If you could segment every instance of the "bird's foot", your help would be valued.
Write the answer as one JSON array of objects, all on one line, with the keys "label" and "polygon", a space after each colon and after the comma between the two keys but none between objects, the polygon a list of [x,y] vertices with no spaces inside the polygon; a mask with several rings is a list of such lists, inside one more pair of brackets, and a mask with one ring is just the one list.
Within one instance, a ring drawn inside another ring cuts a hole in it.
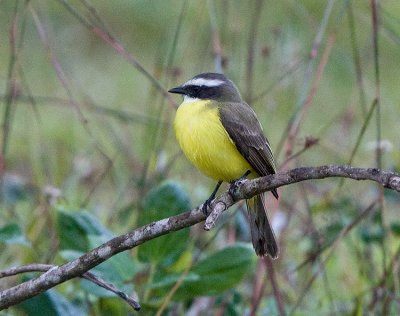
[{"label": "bird's foot", "polygon": [[208,208],[209,208],[212,201],[213,201],[213,199],[215,198],[210,196],[203,204],[202,209],[203,214],[206,216],[208,216]]},{"label": "bird's foot", "polygon": [[237,179],[231,182],[230,185],[228,192],[230,196],[231,196],[233,200],[235,200],[236,192],[238,188],[244,181],[251,172],[249,169],[244,175]]},{"label": "bird's foot", "polygon": [[214,190],[208,199],[204,202],[202,207],[202,211],[204,214],[204,215],[208,216],[208,208],[210,207],[211,203],[214,199],[218,190],[222,183],[222,181],[219,181],[216,186]]}]

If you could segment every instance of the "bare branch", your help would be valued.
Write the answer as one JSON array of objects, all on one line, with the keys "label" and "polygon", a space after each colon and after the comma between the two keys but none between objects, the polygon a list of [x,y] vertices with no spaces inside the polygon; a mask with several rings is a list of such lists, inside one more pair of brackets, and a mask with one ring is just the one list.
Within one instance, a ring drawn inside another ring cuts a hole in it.
[{"label": "bare branch", "polygon": [[[141,309],[140,304],[136,300],[125,293],[121,291],[112,284],[106,281],[94,274],[90,272],[85,272],[81,277],[103,288],[112,292],[128,303],[133,309],[137,311]],[[32,272],[46,272],[51,269],[58,266],[47,264],[30,264],[25,266],[14,267],[0,272],[0,278],[12,276],[23,273]]]},{"label": "bare branch", "polygon": [[[123,235],[116,237],[76,259],[61,266],[55,266],[36,278],[0,292],[0,310],[4,309],[43,292],[61,283],[73,278],[82,276],[88,271],[116,254],[135,247],[147,241],[177,230],[194,225],[205,220],[206,216],[202,213],[202,204],[193,210],[148,224]],[[349,166],[338,166],[332,165],[316,167],[303,167],[252,180],[243,180],[231,197],[227,191],[212,202],[210,207],[213,215],[214,210],[219,210],[222,206],[226,210],[240,200],[249,198],[262,192],[286,185],[302,181],[332,177],[343,177],[358,180],[370,180],[379,183],[386,188],[400,192],[400,175],[392,172],[386,172],[373,168],[356,168]],[[213,222],[217,219],[215,215]]]},{"label": "bare branch", "polygon": [[15,267],[13,267],[3,271],[0,271],[0,278],[8,277],[23,273],[32,272],[45,272],[49,270],[50,268],[55,267],[54,265],[46,264],[28,264],[30,265],[26,265]]}]

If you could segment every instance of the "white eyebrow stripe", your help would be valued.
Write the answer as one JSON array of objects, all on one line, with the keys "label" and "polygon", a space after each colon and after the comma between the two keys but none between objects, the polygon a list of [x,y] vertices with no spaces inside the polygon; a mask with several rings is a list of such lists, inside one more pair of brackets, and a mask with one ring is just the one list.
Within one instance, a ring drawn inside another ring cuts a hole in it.
[{"label": "white eyebrow stripe", "polygon": [[217,79],[212,79],[198,78],[194,78],[196,79],[192,79],[185,83],[184,86],[192,85],[197,86],[215,87],[218,86],[222,85],[224,82],[224,81]]}]

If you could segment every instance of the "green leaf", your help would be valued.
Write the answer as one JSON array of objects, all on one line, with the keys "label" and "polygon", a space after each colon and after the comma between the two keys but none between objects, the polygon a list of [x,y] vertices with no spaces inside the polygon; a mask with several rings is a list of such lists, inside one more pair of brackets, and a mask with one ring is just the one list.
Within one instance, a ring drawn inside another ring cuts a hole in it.
[{"label": "green leaf", "polygon": [[182,252],[173,264],[168,267],[167,270],[169,272],[175,272],[179,273],[185,270],[187,268],[186,267],[190,266],[193,258],[193,254],[192,251],[188,250],[186,250]]},{"label": "green leaf", "polygon": [[8,244],[12,244],[29,245],[29,244],[19,226],[15,223],[11,223],[0,228],[0,242],[2,242]]},{"label": "green leaf", "polygon": [[383,240],[385,236],[385,231],[380,227],[376,225],[377,226],[369,227],[362,227],[360,231],[360,236],[363,242],[367,243],[381,243]]},{"label": "green leaf", "polygon": [[[144,199],[143,206],[143,212],[140,217],[139,222],[140,226],[150,223],[154,221],[169,217],[190,209],[190,201],[187,192],[177,183],[173,181],[166,181],[150,191]],[[159,237],[144,244],[139,247],[138,255],[140,260],[144,262],[159,262],[163,261],[166,264],[172,264],[186,246],[189,239],[189,229],[185,229],[160,237]]]},{"label": "green leaf", "polygon": [[51,289],[46,292],[24,301],[16,306],[20,309],[24,311],[26,315],[33,316],[53,315],[62,316],[70,316],[83,315],[88,314],[82,308],[77,306],[73,304],[68,301],[54,289]]},{"label": "green leaf", "polygon": [[400,222],[398,221],[391,223],[390,227],[393,234],[397,236],[400,236]]},{"label": "green leaf", "polygon": [[247,244],[236,244],[238,245],[228,247],[202,260],[190,271],[200,276],[199,280],[194,282],[190,282],[180,289],[181,295],[186,291],[196,296],[205,295],[212,295],[220,293],[236,285],[251,267],[255,260],[254,250]]},{"label": "green leaf", "polygon": [[[169,273],[166,275],[161,279],[157,281],[152,283],[150,286],[151,289],[156,289],[160,288],[171,287],[182,277],[182,273]],[[184,281],[187,282],[194,282],[199,280],[200,276],[197,274],[189,272],[184,277]]]},{"label": "green leaf", "polygon": [[170,216],[178,214],[190,208],[190,200],[188,194],[178,182],[170,180],[162,182],[162,183],[148,192],[143,201],[143,208],[145,212],[141,218],[141,224],[143,224]]},{"label": "green leaf", "polygon": [[113,236],[111,232],[104,227],[94,216],[86,211],[71,212],[63,209],[59,209],[58,214],[57,223],[60,240],[60,249],[71,249],[85,252],[89,250],[90,248],[88,237],[90,235],[103,235],[110,238]]},{"label": "green leaf", "polygon": [[[181,286],[175,294],[174,299],[184,300],[193,298],[197,296],[207,296],[219,294],[233,287],[239,283],[248,271],[252,268],[255,261],[255,255],[253,249],[247,244],[236,244],[236,245],[228,247],[205,258],[195,265],[184,279]],[[160,288],[154,292],[158,295],[163,295],[168,292],[178,278],[178,275],[174,274],[173,276],[167,274],[164,279],[160,279],[151,286],[156,287]]]}]

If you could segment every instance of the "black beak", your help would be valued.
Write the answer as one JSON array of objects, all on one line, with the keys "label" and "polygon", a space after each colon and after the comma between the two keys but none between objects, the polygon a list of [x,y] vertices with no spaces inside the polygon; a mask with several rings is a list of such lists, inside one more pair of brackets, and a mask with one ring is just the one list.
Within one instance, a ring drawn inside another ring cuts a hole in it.
[{"label": "black beak", "polygon": [[173,88],[167,91],[170,93],[181,94],[185,94],[186,92],[185,88],[181,86],[180,86]]}]

